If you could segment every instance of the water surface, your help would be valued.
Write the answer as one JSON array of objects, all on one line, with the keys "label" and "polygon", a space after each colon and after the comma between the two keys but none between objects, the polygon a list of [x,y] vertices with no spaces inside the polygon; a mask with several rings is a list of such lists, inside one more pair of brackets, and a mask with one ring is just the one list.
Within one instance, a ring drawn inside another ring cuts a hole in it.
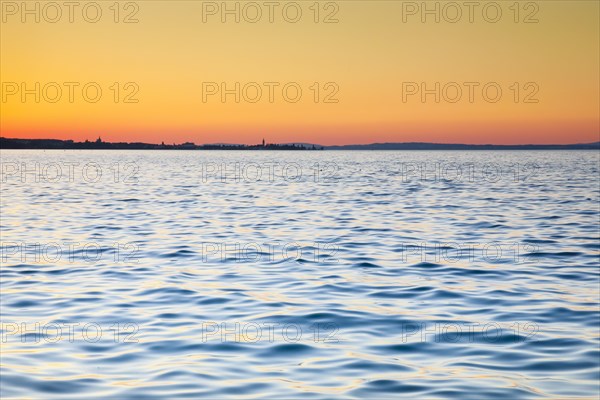
[{"label": "water surface", "polygon": [[597,398],[599,391],[599,153],[578,151],[367,152],[351,151],[280,152],[158,151],[3,151],[1,307],[2,337],[0,392],[1,398],[159,398],[372,398]]}]

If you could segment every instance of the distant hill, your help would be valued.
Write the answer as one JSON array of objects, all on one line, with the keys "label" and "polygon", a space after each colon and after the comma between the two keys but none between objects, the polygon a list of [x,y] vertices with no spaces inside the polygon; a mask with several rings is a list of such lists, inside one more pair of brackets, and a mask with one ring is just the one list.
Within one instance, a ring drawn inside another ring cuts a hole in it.
[{"label": "distant hill", "polygon": [[488,144],[482,145],[460,144],[426,143],[422,142],[412,142],[408,143],[379,143],[350,145],[332,146],[325,146],[325,150],[600,150],[600,142],[580,144],[554,145],[547,144],[539,145],[530,144],[524,145],[496,145]]}]

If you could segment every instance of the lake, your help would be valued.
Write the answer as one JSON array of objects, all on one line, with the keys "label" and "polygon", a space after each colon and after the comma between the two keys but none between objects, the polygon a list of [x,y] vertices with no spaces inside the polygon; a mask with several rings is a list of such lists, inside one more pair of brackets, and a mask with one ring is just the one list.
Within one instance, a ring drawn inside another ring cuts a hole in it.
[{"label": "lake", "polygon": [[286,398],[444,398],[448,399],[519,398],[598,398],[600,376],[599,241],[600,157],[594,151],[80,151],[2,150],[1,361],[0,394],[2,398],[137,398]]}]

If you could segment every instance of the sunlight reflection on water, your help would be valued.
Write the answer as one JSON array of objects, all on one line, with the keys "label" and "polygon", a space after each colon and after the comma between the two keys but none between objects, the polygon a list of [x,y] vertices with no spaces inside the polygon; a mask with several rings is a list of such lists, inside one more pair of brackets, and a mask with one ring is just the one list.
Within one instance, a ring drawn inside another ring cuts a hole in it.
[{"label": "sunlight reflection on water", "polygon": [[597,397],[599,372],[598,153],[583,151],[369,152],[69,151],[2,151],[2,340],[0,389],[2,398],[79,398],[86,396],[117,398],[167,398],[190,397],[225,398],[450,398]]}]

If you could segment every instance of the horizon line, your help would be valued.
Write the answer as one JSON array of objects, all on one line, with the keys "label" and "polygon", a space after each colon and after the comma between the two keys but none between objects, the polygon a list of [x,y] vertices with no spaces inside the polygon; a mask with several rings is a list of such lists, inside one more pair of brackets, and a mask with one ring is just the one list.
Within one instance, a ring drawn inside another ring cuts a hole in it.
[{"label": "horizon line", "polygon": [[492,146],[499,147],[534,146],[538,147],[543,146],[575,146],[596,145],[600,144],[600,140],[593,142],[584,142],[560,144],[554,143],[536,143],[503,144],[487,143],[481,144],[449,142],[419,142],[415,141],[401,142],[380,142],[340,144],[323,145],[318,143],[298,142],[271,143],[267,142],[252,144],[218,142],[198,144],[194,142],[188,142],[166,144],[164,140],[160,143],[156,143],[137,141],[103,141],[100,136],[95,140],[86,139],[83,141],[77,141],[73,139],[35,138],[12,138],[0,136],[1,140],[28,141],[54,141],[71,143],[75,144],[84,143],[125,144],[139,144],[159,146],[163,145],[168,146],[181,146],[187,144],[197,146],[244,146],[279,145],[300,145],[319,146],[323,148],[383,145],[429,145],[452,146],[474,146],[479,147]]}]

